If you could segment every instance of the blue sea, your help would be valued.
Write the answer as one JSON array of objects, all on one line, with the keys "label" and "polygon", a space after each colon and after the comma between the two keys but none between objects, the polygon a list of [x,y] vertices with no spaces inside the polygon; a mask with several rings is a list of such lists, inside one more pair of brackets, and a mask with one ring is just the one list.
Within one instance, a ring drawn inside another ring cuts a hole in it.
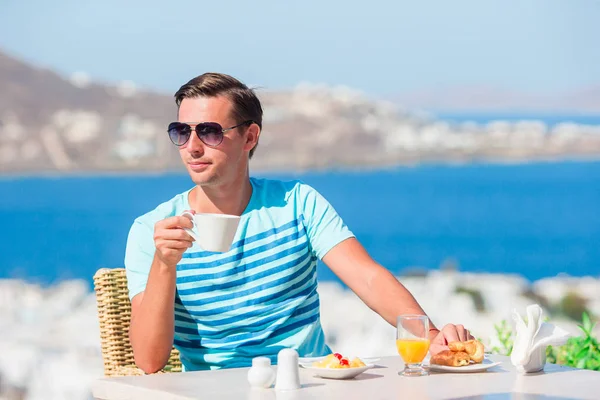
[{"label": "blue sea", "polygon": [[[576,276],[600,276],[600,162],[553,162],[516,165],[484,164],[460,166],[433,165],[364,172],[329,172],[300,174],[264,174],[259,176],[287,179],[300,179],[316,188],[329,200],[373,257],[395,274],[412,268],[437,269],[444,261],[453,260],[460,270],[499,273],[516,273],[532,280],[564,273]],[[99,267],[122,267],[127,234],[133,219],[192,186],[188,175],[129,176],[0,178],[0,278],[20,278],[43,284],[51,284],[64,279],[81,278],[91,283],[91,277]],[[319,265],[319,280],[337,279],[325,266]]]}]

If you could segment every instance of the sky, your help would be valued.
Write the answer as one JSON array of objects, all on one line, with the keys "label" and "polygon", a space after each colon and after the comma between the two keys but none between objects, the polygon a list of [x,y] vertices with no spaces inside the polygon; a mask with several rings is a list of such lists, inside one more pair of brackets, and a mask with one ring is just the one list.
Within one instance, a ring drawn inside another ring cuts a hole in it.
[{"label": "sky", "polygon": [[483,86],[537,93],[556,93],[600,85],[600,0],[440,0],[436,1],[372,0],[352,3],[341,0],[278,1],[274,0],[232,1],[201,1],[109,0],[90,2],[78,0],[0,0],[0,49],[20,58],[53,69],[66,76],[82,70],[100,82],[133,81],[140,86],[170,93],[191,78],[207,71],[226,72],[249,84],[275,90],[294,87],[302,82],[349,86],[375,96],[386,96],[441,87]]}]

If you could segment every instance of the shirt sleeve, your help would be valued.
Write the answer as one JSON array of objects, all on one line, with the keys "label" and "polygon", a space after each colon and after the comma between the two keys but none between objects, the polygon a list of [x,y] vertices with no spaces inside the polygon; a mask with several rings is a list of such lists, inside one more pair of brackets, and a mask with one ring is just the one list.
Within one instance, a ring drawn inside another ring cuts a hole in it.
[{"label": "shirt sleeve", "polygon": [[125,256],[125,265],[129,295],[130,301],[136,295],[145,290],[155,251],[155,247],[153,237],[153,229],[141,221],[136,220],[130,229],[127,241]]},{"label": "shirt sleeve", "polygon": [[354,237],[354,235],[345,224],[342,219],[332,206],[323,196],[310,186],[305,184],[299,184],[299,198],[301,205],[302,214],[312,250],[317,257],[321,259],[334,247],[341,242],[349,238]]}]

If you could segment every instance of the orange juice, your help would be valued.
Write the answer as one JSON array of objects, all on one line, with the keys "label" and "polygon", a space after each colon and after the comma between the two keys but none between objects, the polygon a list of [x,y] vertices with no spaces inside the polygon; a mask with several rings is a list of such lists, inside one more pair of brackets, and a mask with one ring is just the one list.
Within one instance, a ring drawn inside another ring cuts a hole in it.
[{"label": "orange juice", "polygon": [[397,339],[396,342],[397,349],[402,358],[406,364],[414,364],[421,363],[427,354],[431,342],[427,339]]}]

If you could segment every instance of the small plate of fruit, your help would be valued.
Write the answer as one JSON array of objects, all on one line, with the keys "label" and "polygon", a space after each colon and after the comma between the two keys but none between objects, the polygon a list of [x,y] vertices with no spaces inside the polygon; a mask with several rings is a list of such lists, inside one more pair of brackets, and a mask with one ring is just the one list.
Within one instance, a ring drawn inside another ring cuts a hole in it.
[{"label": "small plate of fruit", "polygon": [[366,364],[364,361],[357,357],[348,358],[338,353],[334,353],[324,357],[316,357],[310,358],[304,357],[299,360],[302,367],[310,371],[316,376],[332,379],[350,379],[359,375],[369,369],[375,366],[372,364]]}]

